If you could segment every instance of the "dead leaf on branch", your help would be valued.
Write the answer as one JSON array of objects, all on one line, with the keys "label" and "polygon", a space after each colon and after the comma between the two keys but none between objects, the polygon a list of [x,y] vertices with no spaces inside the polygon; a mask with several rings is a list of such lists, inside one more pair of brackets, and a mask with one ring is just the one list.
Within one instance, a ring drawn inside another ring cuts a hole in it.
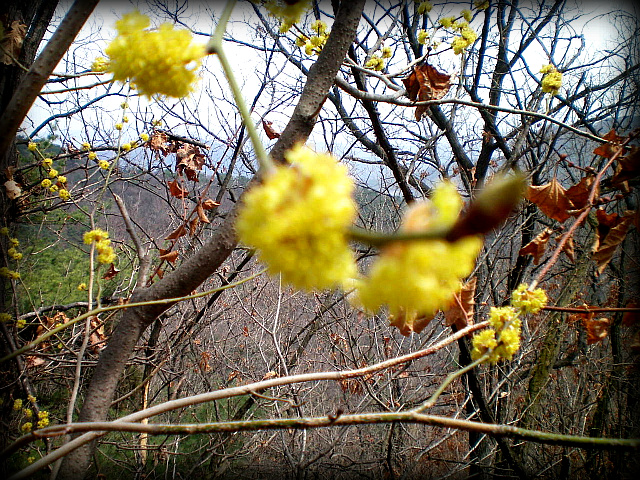
[{"label": "dead leaf on branch", "polygon": [[202,204],[198,204],[196,208],[196,210],[199,220],[203,223],[211,223],[206,214]]},{"label": "dead leaf on branch", "polygon": [[192,236],[196,233],[198,225],[199,225],[200,221],[198,217],[194,217],[189,223],[189,235]]},{"label": "dead leaf on branch", "polygon": [[0,43],[0,62],[6,65],[14,64],[14,59],[18,59],[21,52],[22,46],[26,33],[27,26],[17,21],[13,21],[10,28],[6,32]]},{"label": "dead leaf on branch", "polygon": [[[408,98],[413,101],[419,101],[438,100],[444,97],[448,92],[451,86],[451,75],[439,72],[436,68],[426,62],[425,64],[415,66],[407,78],[402,79],[406,89]],[[417,106],[415,114],[415,118],[419,121],[427,111],[429,107],[423,106]]]},{"label": "dead leaf on branch", "polygon": [[272,121],[262,120],[262,122],[263,128],[268,138],[271,140],[278,138],[282,135],[281,134],[275,131],[272,125]]},{"label": "dead leaf on branch", "polygon": [[521,256],[528,255],[532,255],[534,259],[534,264],[538,265],[546,249],[546,246],[551,236],[552,232],[551,228],[545,228],[542,232],[538,234],[535,238],[520,249],[519,254]]},{"label": "dead leaf on branch", "polygon": [[154,131],[149,141],[144,145],[152,150],[159,151],[166,157],[170,153],[172,153],[176,151],[175,145],[170,141],[168,136],[166,133],[158,131]]},{"label": "dead leaf on branch", "polygon": [[560,184],[555,177],[549,183],[539,186],[529,186],[526,194],[526,198],[537,206],[545,215],[562,223],[572,215],[568,212],[575,209],[570,200],[567,198],[565,189]]},{"label": "dead leaf on branch", "polygon": [[[566,198],[569,200],[573,207],[573,211],[567,212],[574,216],[578,216],[581,210],[588,206],[589,201],[589,196],[593,187],[594,177],[590,175],[584,177],[576,184],[567,189],[565,193]],[[596,189],[594,199],[599,198],[599,189]]]},{"label": "dead leaf on branch", "polygon": [[611,129],[603,138],[608,141],[607,142],[595,148],[593,152],[594,154],[602,156],[609,159],[621,148],[621,145],[625,138],[617,135],[615,129]]},{"label": "dead leaf on branch", "polygon": [[596,217],[599,223],[596,229],[596,235],[592,251],[593,253],[592,257],[596,263],[597,267],[597,273],[601,274],[612,258],[617,248],[624,240],[628,230],[634,218],[635,211],[627,211],[621,216],[614,213],[608,214],[602,209],[596,210]]},{"label": "dead leaf on branch", "polygon": [[189,180],[197,182],[198,181],[198,173],[204,165],[205,161],[205,156],[200,151],[199,147],[191,144],[183,143],[178,148],[176,151],[176,173],[179,175],[185,174]]},{"label": "dead leaf on branch", "polygon": [[116,268],[115,267],[113,263],[111,263],[108,269],[105,273],[102,278],[106,280],[110,280],[114,278],[114,277],[121,271]]},{"label": "dead leaf on branch", "polygon": [[184,198],[188,195],[188,191],[182,188],[179,184],[177,179],[175,180],[166,182],[168,183],[169,191],[170,195],[176,198],[180,199]]},{"label": "dead leaf on branch", "polygon": [[605,185],[625,191],[629,191],[628,181],[637,178],[640,174],[640,148],[634,145],[627,154],[619,159],[616,165],[614,175],[603,182]]},{"label": "dead leaf on branch", "polygon": [[390,326],[394,326],[398,328],[400,332],[403,336],[408,336],[412,333],[420,333],[431,321],[435,315],[425,315],[414,311],[408,312],[404,311],[396,315],[390,316]]},{"label": "dead leaf on branch", "polygon": [[211,210],[216,207],[220,205],[220,203],[213,201],[215,200],[209,199],[207,199],[202,202],[202,207],[206,210]]},{"label": "dead leaf on branch", "polygon": [[187,231],[185,225],[183,225],[185,224],[181,225],[168,236],[164,239],[167,240],[172,240],[177,239],[185,235],[186,235]]},{"label": "dead leaf on branch", "polygon": [[171,251],[163,249],[159,249],[160,257],[161,260],[164,260],[169,262],[173,264],[175,264],[176,261],[179,255],[179,251]]},{"label": "dead leaf on branch", "polygon": [[[573,237],[569,237],[567,241],[565,243],[562,248],[562,250],[572,262],[575,262],[575,249]],[[559,243],[562,238],[561,234],[555,238],[555,241]]]},{"label": "dead leaf on branch", "polygon": [[610,327],[613,322],[612,319],[603,317],[599,318],[594,318],[595,316],[593,312],[586,314],[578,314],[570,316],[571,320],[580,320],[587,333],[587,344],[591,345],[595,343],[600,342],[608,336]]},{"label": "dead leaf on branch", "polygon": [[459,292],[454,295],[454,299],[450,307],[445,313],[445,325],[450,326],[455,325],[457,331],[473,324],[474,308],[475,303],[474,297],[478,278],[474,277],[464,284]]}]

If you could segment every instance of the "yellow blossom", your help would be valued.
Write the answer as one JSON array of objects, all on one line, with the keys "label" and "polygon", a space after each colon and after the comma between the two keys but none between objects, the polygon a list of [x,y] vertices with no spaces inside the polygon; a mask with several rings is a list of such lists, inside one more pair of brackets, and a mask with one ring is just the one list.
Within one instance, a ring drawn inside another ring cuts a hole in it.
[{"label": "yellow blossom", "polygon": [[7,236],[9,235],[9,231],[8,227],[4,226],[0,228],[0,234],[3,235]]},{"label": "yellow blossom", "polygon": [[65,201],[69,200],[71,196],[67,189],[62,188],[62,189],[59,190],[58,194],[61,199]]},{"label": "yellow blossom", "polygon": [[318,35],[321,35],[325,33],[327,29],[327,27],[326,23],[320,20],[316,20],[311,24],[310,29],[311,30]]},{"label": "yellow blossom", "polygon": [[558,94],[561,86],[562,86],[562,74],[552,65],[546,65],[541,68],[540,73],[544,74],[541,84],[542,86],[542,91],[545,93],[549,93],[554,96]]},{"label": "yellow blossom", "polygon": [[77,287],[77,290],[82,291],[86,291],[88,289],[87,284],[83,282],[84,283],[80,283]]},{"label": "yellow blossom", "polygon": [[183,97],[189,94],[197,78],[195,71],[206,53],[204,45],[194,43],[190,32],[183,29],[175,29],[173,25],[167,23],[163,24],[155,31],[145,30],[150,23],[148,18],[137,11],[125,15],[116,24],[118,35],[105,50],[110,59],[109,70],[113,72],[113,79],[119,81],[131,80],[142,95],[150,96],[160,94],[175,97]]},{"label": "yellow blossom", "polygon": [[[435,240],[398,241],[386,246],[373,264],[359,291],[360,300],[366,309],[374,311],[386,304],[392,316],[404,316],[408,318],[432,315],[439,309],[447,308],[454,294],[461,288],[461,279],[470,274],[474,267],[476,256],[483,242],[479,237],[466,237],[454,242]],[[444,183],[437,187],[430,201],[413,203],[404,215],[401,232],[418,232],[436,228],[448,228],[457,220],[463,201],[452,184]]]},{"label": "yellow blossom", "polygon": [[84,150],[90,150],[91,146],[90,143],[86,142],[84,142],[80,145],[82,146]]},{"label": "yellow blossom", "polygon": [[16,322],[16,327],[17,329],[21,329],[25,327],[26,325],[26,320],[24,319],[18,319]]},{"label": "yellow blossom", "polygon": [[426,44],[429,37],[429,35],[426,30],[422,29],[420,29],[417,33],[417,39],[420,44]]},{"label": "yellow blossom", "polygon": [[521,284],[517,289],[512,292],[511,301],[511,305],[522,313],[538,313],[546,304],[548,299],[545,291],[539,288],[532,291],[528,289],[527,284]]},{"label": "yellow blossom", "polygon": [[417,12],[419,15],[423,15],[431,11],[433,7],[433,5],[428,1],[423,1],[419,4]]},{"label": "yellow blossom", "polygon": [[22,409],[23,401],[22,399],[16,399],[14,400],[13,409],[15,411],[19,411]]},{"label": "yellow blossom", "polygon": [[129,120],[128,116],[123,116],[122,120],[124,123],[128,123],[129,121]]},{"label": "yellow blossom", "polygon": [[311,0],[268,0],[264,5],[271,15],[281,20],[285,24],[289,26],[299,22],[303,14],[311,7]]},{"label": "yellow blossom", "polygon": [[479,10],[484,10],[488,9],[490,4],[489,0],[477,0],[475,1],[474,2],[474,6]]},{"label": "yellow blossom", "polygon": [[127,109],[129,106],[130,105],[126,102],[122,102],[124,103],[121,103],[120,107],[123,109]]},{"label": "yellow blossom", "polygon": [[0,323],[4,323],[8,322],[12,320],[12,316],[9,314],[5,312],[1,312],[3,313],[0,313]]},{"label": "yellow blossom", "polygon": [[30,432],[32,429],[32,423],[30,422],[26,422],[21,426],[21,430],[26,433],[26,432]]},{"label": "yellow blossom", "polygon": [[83,237],[83,240],[85,244],[89,245],[95,242],[98,242],[105,239],[108,239],[109,235],[108,232],[98,228],[85,233]]},{"label": "yellow blossom", "polygon": [[50,189],[49,187],[49,192],[53,193],[57,192],[59,188],[58,186],[54,184],[55,185],[51,185]]},{"label": "yellow blossom", "polygon": [[48,174],[50,178],[54,178],[58,176],[59,172],[55,169],[53,169],[53,168],[49,170]]},{"label": "yellow blossom", "polygon": [[140,138],[143,142],[147,142],[149,139],[149,135],[146,133],[142,133],[141,135],[140,133]]},{"label": "yellow blossom", "polygon": [[44,167],[48,168],[52,166],[53,160],[50,158],[44,158],[41,163]]},{"label": "yellow blossom", "polygon": [[109,169],[110,165],[110,163],[106,160],[103,159],[99,161],[98,164],[100,168],[105,170]]},{"label": "yellow blossom", "polygon": [[124,143],[123,145],[122,143],[121,149],[125,152],[126,152],[130,151],[132,147],[130,143]]},{"label": "yellow blossom", "polygon": [[108,70],[109,64],[108,60],[104,57],[101,56],[96,58],[92,64],[91,69],[91,71],[99,73],[102,73]]},{"label": "yellow blossom", "polygon": [[382,53],[381,55],[383,59],[389,58],[392,56],[392,52],[390,47],[386,46],[382,48]]},{"label": "yellow blossom", "polygon": [[472,19],[472,13],[469,9],[465,9],[461,11],[461,16],[468,22],[470,22]]},{"label": "yellow blossom", "polygon": [[29,142],[28,145],[28,150],[33,152],[37,150],[37,144],[34,142]]},{"label": "yellow blossom", "polygon": [[46,178],[41,181],[40,186],[44,188],[49,188],[52,184],[51,180],[47,178]]},{"label": "yellow blossom", "polygon": [[68,181],[67,180],[66,176],[60,175],[56,179],[59,184],[64,184]]},{"label": "yellow blossom", "polygon": [[238,234],[241,241],[258,249],[260,257],[268,266],[271,273],[281,272],[283,281],[299,288],[310,290],[330,288],[340,285],[344,280],[356,276],[355,260],[346,240],[346,229],[356,217],[356,207],[353,197],[354,185],[347,173],[346,167],[337,163],[330,154],[319,154],[304,146],[298,144],[284,155],[291,166],[279,166],[265,178],[262,184],[251,189],[246,195],[236,223]]},{"label": "yellow blossom", "polygon": [[375,54],[366,62],[365,67],[378,71],[379,71],[383,70],[385,63],[383,59],[379,56]]},{"label": "yellow blossom", "polygon": [[453,25],[454,20],[455,22],[455,17],[444,17],[438,20],[438,22],[445,28],[451,28]]},{"label": "yellow blossom", "polygon": [[122,130],[123,126],[123,124],[121,123],[116,123],[115,125],[115,129],[119,131]]},{"label": "yellow blossom", "polygon": [[473,348],[471,354],[473,360],[476,360],[485,354],[488,350],[497,348],[497,341],[495,337],[495,330],[491,328],[487,328],[478,332],[473,336],[472,340],[472,344]]},{"label": "yellow blossom", "polygon": [[96,160],[97,158],[97,153],[92,151],[88,153],[88,159],[91,160]]},{"label": "yellow blossom", "polygon": [[26,418],[31,418],[33,414],[32,410],[29,408],[24,408],[23,410],[23,414],[25,417]]},{"label": "yellow blossom", "polygon": [[28,395],[27,398],[28,402],[29,402],[34,405],[36,404],[36,397],[32,395]]}]

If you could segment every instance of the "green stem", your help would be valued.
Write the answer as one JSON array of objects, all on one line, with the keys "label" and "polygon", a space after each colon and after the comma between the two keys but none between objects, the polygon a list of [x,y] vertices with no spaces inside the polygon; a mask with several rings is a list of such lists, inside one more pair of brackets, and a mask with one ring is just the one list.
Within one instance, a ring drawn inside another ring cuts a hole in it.
[{"label": "green stem", "polygon": [[229,0],[221,16],[215,31],[210,40],[207,46],[207,53],[216,54],[220,62],[242,119],[252,143],[262,174],[274,169],[274,164],[265,149],[261,141],[247,105],[243,98],[241,89],[236,80],[231,64],[228,59],[223,48],[223,36],[226,30],[226,26],[236,2],[236,0]]}]

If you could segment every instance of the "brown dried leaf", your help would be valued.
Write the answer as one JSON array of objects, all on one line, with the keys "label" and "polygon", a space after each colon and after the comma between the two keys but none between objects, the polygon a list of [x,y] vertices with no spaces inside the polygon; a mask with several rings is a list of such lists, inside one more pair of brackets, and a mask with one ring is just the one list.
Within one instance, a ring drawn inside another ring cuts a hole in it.
[{"label": "brown dried leaf", "polygon": [[455,324],[457,331],[473,324],[474,307],[475,303],[474,298],[477,281],[478,278],[474,277],[464,284],[459,293],[454,294],[454,300],[450,308],[445,313],[445,325],[450,326]]},{"label": "brown dried leaf", "polygon": [[211,223],[207,216],[203,207],[201,204],[197,204],[196,210],[199,220],[204,223]]},{"label": "brown dried leaf", "polygon": [[[444,97],[450,89],[451,83],[451,76],[440,72],[430,64],[416,65],[408,77],[404,78],[403,82],[407,91],[407,96],[413,101],[419,101],[438,100]],[[425,106],[417,106],[415,114],[416,120],[420,120],[429,108]]]},{"label": "brown dried leaf", "polygon": [[275,131],[272,126],[272,121],[262,120],[262,122],[263,128],[268,138],[272,140],[280,137],[282,135],[281,134]]},{"label": "brown dried leaf", "polygon": [[[572,262],[575,262],[575,249],[574,244],[573,237],[569,237],[567,241],[565,243],[562,249],[562,250]],[[560,241],[562,237],[561,235],[560,235],[555,238],[556,243]]]},{"label": "brown dried leaf", "polygon": [[596,217],[599,223],[596,229],[596,236],[592,250],[593,254],[592,257],[596,263],[597,267],[597,273],[601,274],[607,265],[611,260],[616,249],[622,243],[633,220],[635,212],[631,211],[627,211],[624,215],[620,216],[614,213],[608,214],[602,209],[596,210]]},{"label": "brown dried leaf", "polygon": [[573,209],[573,205],[566,196],[566,191],[554,177],[548,184],[537,186],[529,186],[526,194],[526,198],[537,205],[542,212],[550,218],[563,222],[570,217],[569,211]]},{"label": "brown dried leaf", "polygon": [[198,182],[198,173],[204,165],[205,161],[205,157],[200,151],[199,147],[186,143],[182,143],[176,151],[176,171],[178,175],[185,174],[189,180]]},{"label": "brown dried leaf", "polygon": [[207,199],[202,202],[202,207],[206,210],[211,210],[216,207],[220,205],[220,203],[213,201],[215,200],[209,199]]},{"label": "brown dried leaf", "polygon": [[402,312],[399,314],[394,316],[390,316],[390,326],[394,326],[398,328],[400,332],[403,336],[408,336],[412,333],[419,333],[428,325],[435,315],[423,315],[417,312],[413,311],[411,312]]},{"label": "brown dried leaf", "polygon": [[160,257],[161,260],[164,260],[170,262],[170,263],[175,264],[176,261],[179,255],[179,251],[172,251],[161,249],[159,249]]},{"label": "brown dried leaf", "polygon": [[[578,216],[580,211],[588,205],[588,200],[594,181],[594,176],[585,176],[575,185],[566,190],[565,194],[566,198],[570,201],[573,206],[573,211],[570,213],[574,216]],[[596,190],[595,199],[597,199],[599,195],[598,189]]]},{"label": "brown dried leaf", "polygon": [[587,344],[591,344],[599,342],[603,340],[608,336],[610,327],[612,323],[612,319],[604,318],[604,317],[595,319],[593,312],[588,314],[579,314],[583,325],[587,332]]},{"label": "brown dried leaf", "polygon": [[102,278],[106,280],[110,280],[116,276],[116,275],[121,271],[116,268],[115,267],[113,263],[111,263],[108,269],[105,273]]},{"label": "brown dried leaf", "polygon": [[14,59],[18,59],[26,33],[27,26],[17,21],[13,21],[10,28],[6,32],[0,43],[0,62],[6,65],[10,65],[14,63]]},{"label": "brown dried leaf", "polygon": [[607,180],[606,184],[619,189],[627,191],[629,185],[625,183],[639,176],[640,176],[640,148],[636,146],[630,148],[630,150],[628,154],[618,160],[615,173],[611,178]]},{"label": "brown dried leaf", "polygon": [[[631,326],[640,322],[640,312],[636,311],[628,311],[623,314],[622,320],[622,324],[626,326]],[[636,308],[640,307],[640,303],[634,300],[628,302],[625,308]]]},{"label": "brown dried leaf", "polygon": [[200,222],[200,221],[198,217],[194,217],[189,223],[189,235],[192,236],[196,233],[197,228]]},{"label": "brown dried leaf", "polygon": [[149,148],[156,151],[160,151],[164,156],[175,151],[175,147],[172,142],[169,141],[168,135],[162,132],[158,131],[154,131],[149,141],[144,145]]},{"label": "brown dried leaf", "polygon": [[187,231],[185,226],[186,225],[182,224],[168,236],[164,239],[169,240],[177,239],[185,235],[186,235]]},{"label": "brown dried leaf", "polygon": [[620,145],[624,138],[617,135],[615,129],[611,129],[603,138],[608,141],[607,142],[595,148],[593,152],[594,154],[602,156],[606,158],[611,158],[621,147]]},{"label": "brown dried leaf", "polygon": [[546,249],[546,246],[551,236],[552,232],[551,228],[546,228],[541,232],[530,242],[520,249],[519,254],[521,256],[528,255],[532,255],[534,258],[534,264],[538,265]]},{"label": "brown dried leaf", "polygon": [[188,195],[188,191],[182,188],[179,184],[177,179],[175,180],[166,182],[168,183],[169,191],[170,195],[174,197],[179,199],[184,198]]}]

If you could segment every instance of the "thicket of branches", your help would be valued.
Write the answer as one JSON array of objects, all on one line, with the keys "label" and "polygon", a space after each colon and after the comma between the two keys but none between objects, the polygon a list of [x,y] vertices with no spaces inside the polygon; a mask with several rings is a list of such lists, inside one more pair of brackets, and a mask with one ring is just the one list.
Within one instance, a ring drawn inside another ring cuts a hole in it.
[{"label": "thicket of branches", "polygon": [[[71,6],[48,1],[10,2],[1,7],[0,120],[2,193],[1,362],[3,476],[15,478],[170,478],[243,478],[271,475],[283,478],[542,478],[635,478],[640,441],[637,379],[640,348],[637,237],[639,29],[635,16],[620,8],[595,18],[580,1],[396,2],[335,1],[313,3],[289,30],[260,3],[240,2],[235,7],[155,1],[138,7],[155,28],[165,21],[187,30],[208,49],[193,93],[182,98],[141,95],[130,82],[115,82],[97,60],[115,35],[97,1],[78,0]],[[423,234],[449,241],[480,233],[484,241],[472,272],[449,306],[433,316],[391,315],[386,308],[373,312],[361,307],[352,288],[304,292],[267,273],[252,247],[238,242],[234,226],[246,192],[260,185],[268,166],[286,164],[286,153],[302,142],[345,163],[354,182],[358,216],[349,234],[360,272],[366,274],[384,253]],[[472,357],[472,336],[486,327],[491,307],[508,306],[513,292],[523,283],[546,291],[547,307],[522,317],[520,347],[510,360],[493,363]],[[407,207],[427,200],[444,178],[452,183],[468,204],[453,227],[444,232],[399,231]],[[86,231],[108,231],[110,246],[82,243]],[[611,37],[594,39],[591,31],[607,19]],[[503,177],[527,180],[522,196],[513,181],[499,191]],[[118,5],[117,18],[134,9]]]}]

